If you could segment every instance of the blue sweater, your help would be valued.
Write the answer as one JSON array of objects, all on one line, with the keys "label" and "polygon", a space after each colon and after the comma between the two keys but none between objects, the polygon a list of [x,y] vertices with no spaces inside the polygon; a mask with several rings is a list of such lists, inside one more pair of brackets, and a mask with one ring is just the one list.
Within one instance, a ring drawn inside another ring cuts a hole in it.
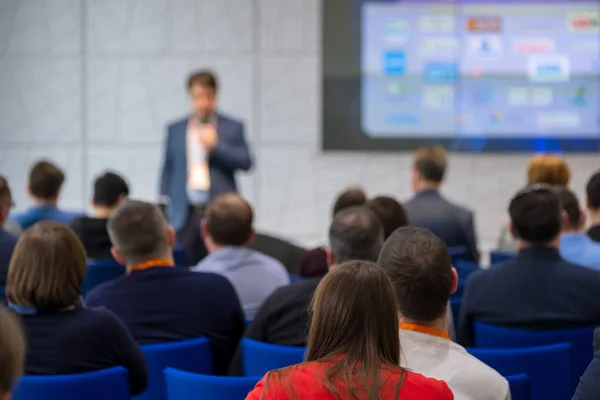
[{"label": "blue sweater", "polygon": [[19,223],[22,229],[25,230],[37,223],[43,220],[49,220],[61,222],[67,225],[71,223],[73,219],[82,214],[64,211],[52,206],[32,206],[22,213],[16,213],[9,216],[9,220]]},{"label": "blue sweater", "polygon": [[103,306],[115,313],[125,324],[139,345],[177,341],[202,337],[207,337],[211,342],[214,362],[215,374],[226,374],[228,364],[244,331],[245,323],[243,311],[233,287],[227,279],[213,273],[195,273],[183,268],[165,267],[155,267],[144,270],[135,271],[128,275],[106,283],[92,290],[85,299],[88,307]]}]

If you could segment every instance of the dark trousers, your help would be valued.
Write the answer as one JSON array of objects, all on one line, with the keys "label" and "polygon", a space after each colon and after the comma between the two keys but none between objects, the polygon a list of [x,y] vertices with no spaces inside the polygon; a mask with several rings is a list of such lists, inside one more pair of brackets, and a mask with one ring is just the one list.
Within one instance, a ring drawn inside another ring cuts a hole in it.
[{"label": "dark trousers", "polygon": [[201,235],[200,226],[202,218],[202,214],[201,211],[190,206],[186,223],[176,234],[176,239],[178,243],[182,243],[185,248],[188,261],[190,266],[194,266],[208,254]]}]

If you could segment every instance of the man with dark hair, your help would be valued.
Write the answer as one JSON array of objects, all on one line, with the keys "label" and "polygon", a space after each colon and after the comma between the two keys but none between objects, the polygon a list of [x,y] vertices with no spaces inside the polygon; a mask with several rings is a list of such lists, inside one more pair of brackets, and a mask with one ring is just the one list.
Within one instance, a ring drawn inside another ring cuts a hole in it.
[{"label": "man with dark hair", "polygon": [[461,309],[461,326],[459,340],[466,346],[474,345],[472,328],[475,321],[524,329],[542,330],[566,329],[600,324],[600,303],[597,296],[600,291],[600,272],[565,261],[559,254],[560,234],[563,223],[561,199],[552,187],[545,184],[534,184],[526,187],[517,193],[510,202],[509,211],[511,222],[511,231],[517,242],[518,253],[515,258],[486,270],[478,271],[472,274],[467,281]]},{"label": "man with dark hair", "polygon": [[17,242],[17,238],[3,229],[13,203],[11,192],[8,182],[5,177],[0,176],[0,286],[4,286],[11,258],[12,255]]},{"label": "man with dark hair", "polygon": [[112,172],[106,172],[97,178],[94,184],[94,193],[91,202],[94,211],[92,217],[84,216],[78,217],[72,222],[71,226],[82,242],[86,251],[88,258],[97,259],[108,259],[112,258],[111,251],[112,245],[106,227],[108,220],[118,205],[128,197],[129,191],[128,185],[122,177]]},{"label": "man with dark hair", "polygon": [[479,257],[473,212],[446,199],[440,193],[440,188],[446,173],[447,165],[447,154],[443,148],[437,146],[421,148],[416,152],[413,166],[412,179],[412,187],[416,194],[413,198],[404,204],[411,225],[426,228],[443,240],[448,247],[465,247],[473,261],[478,261]]},{"label": "man with dark hair", "polygon": [[600,170],[591,176],[586,186],[587,204],[591,225],[587,233],[592,240],[596,242],[600,242]]},{"label": "man with dark hair", "polygon": [[47,161],[40,161],[33,166],[29,174],[28,183],[28,190],[32,204],[28,210],[24,212],[11,215],[10,219],[20,225],[23,231],[38,222],[44,220],[52,220],[68,224],[79,214],[64,211],[57,208],[61,188],[65,179],[64,173],[55,165]]},{"label": "man with dark hair", "polygon": [[384,230],[385,240],[397,229],[409,225],[409,222],[404,208],[395,198],[387,196],[378,196],[367,201],[367,207],[372,210],[382,223]]},{"label": "man with dark hair", "polygon": [[[315,290],[322,277],[308,279],[282,287],[275,291],[264,303],[246,332],[244,337],[266,343],[290,346],[306,346],[309,313],[309,305]],[[329,267],[351,260],[375,260],[384,242],[382,225],[376,217],[367,207],[356,206],[342,210],[336,214],[329,228],[329,240],[330,246],[327,251],[327,258]],[[239,348],[231,366],[230,372],[234,375],[243,375],[241,354]]]},{"label": "man with dark hair", "polygon": [[190,259],[194,264],[206,255],[197,227],[206,204],[219,194],[237,191],[235,175],[237,170],[250,170],[252,163],[252,157],[244,136],[243,123],[216,112],[217,78],[209,71],[198,71],[189,76],[187,86],[193,115],[169,125],[167,130],[164,163],[162,171],[160,186],[161,203],[166,206],[169,219],[177,233],[177,240],[185,244]]},{"label": "man with dark hair", "polygon": [[208,273],[195,273],[183,268],[175,268],[172,253],[175,236],[173,228],[168,225],[160,209],[155,205],[141,201],[127,200],[117,207],[109,218],[107,227],[113,245],[112,254],[117,261],[126,266],[126,275],[94,288],[87,296],[85,304],[89,307],[103,306],[113,312],[125,323],[135,340],[141,345],[154,343],[169,342],[205,337],[211,342],[215,372],[222,375],[226,372],[232,355],[244,330],[244,316],[234,289],[228,280],[216,274]]},{"label": "man with dark hair", "polygon": [[382,249],[377,262],[380,267],[386,271],[394,286],[398,300],[400,316],[400,339],[402,351],[401,365],[423,375],[446,381],[457,399],[466,400],[477,400],[481,399],[500,400],[510,399],[510,393],[507,381],[498,373],[471,355],[461,346],[452,342],[448,333],[449,316],[447,307],[451,294],[456,291],[458,283],[458,274],[452,266],[447,246],[428,230],[414,227],[403,227],[395,231],[388,239]]},{"label": "man with dark hair", "polygon": [[[298,268],[298,274],[302,277],[322,277],[327,273],[328,269],[327,256],[325,247],[321,246],[307,251],[300,260]],[[363,189],[359,187],[354,186],[346,189],[337,196],[332,208],[332,217],[334,218],[342,210],[352,207],[365,205],[367,201],[367,197]]]},{"label": "man with dark hair", "polygon": [[253,219],[253,212],[251,207],[242,197],[235,193],[228,193],[217,196],[207,207],[201,225],[201,233],[209,255],[192,268],[193,271],[218,273],[228,278],[235,288],[245,313],[247,319],[253,318],[265,299],[278,288],[290,283],[290,277],[284,266],[278,260],[245,246],[254,238]]},{"label": "man with dark hair", "polygon": [[585,213],[580,208],[578,200],[575,194],[571,191],[565,188],[556,188],[557,192],[560,198],[563,209],[568,219],[566,224],[563,225],[560,243],[560,254],[566,260],[573,263],[600,270],[600,243],[593,241],[584,231],[586,223]]}]

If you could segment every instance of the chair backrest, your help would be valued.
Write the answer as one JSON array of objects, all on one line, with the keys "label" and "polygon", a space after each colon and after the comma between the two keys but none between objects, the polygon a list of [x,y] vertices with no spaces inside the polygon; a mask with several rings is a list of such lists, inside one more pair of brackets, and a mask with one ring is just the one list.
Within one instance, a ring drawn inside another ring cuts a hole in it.
[{"label": "chair backrest", "polygon": [[507,376],[524,373],[530,377],[532,400],[561,400],[570,399],[573,393],[571,382],[570,353],[571,348],[569,344],[564,343],[555,345],[516,349],[483,349],[469,348],[468,352],[499,372],[502,376]]},{"label": "chair backrest", "polygon": [[263,343],[249,339],[243,339],[241,344],[244,372],[244,376],[257,376],[261,377],[268,371],[293,365],[300,363],[304,360],[305,348],[301,347],[283,346]]},{"label": "chair backrest", "polygon": [[12,400],[56,400],[75,399],[98,400],[130,400],[130,390],[127,370],[121,366],[108,369],[81,374],[63,375],[24,376],[20,379]]},{"label": "chair backrest", "polygon": [[460,314],[462,302],[463,301],[459,298],[452,298],[450,299],[450,303],[452,314],[452,323],[453,321],[455,331],[459,330],[460,322]]},{"label": "chair backrest", "polygon": [[451,299],[462,299],[462,295],[463,296],[466,284],[465,280],[459,279],[457,286],[457,290],[452,294],[451,295]]},{"label": "chair backrest", "polygon": [[511,400],[531,400],[531,396],[530,379],[528,375],[524,374],[518,374],[516,375],[511,375],[506,377],[509,384],[511,395]]},{"label": "chair backrest", "polygon": [[244,400],[248,394],[262,377],[233,377],[211,376],[186,372],[171,368],[167,368],[164,372],[166,378],[167,394],[167,400],[192,400],[207,399],[230,400]]},{"label": "chair backrest", "polygon": [[466,281],[470,274],[477,271],[481,270],[481,267],[476,263],[468,261],[462,260],[457,260],[453,264],[457,271],[460,281]]},{"label": "chair backrest", "polygon": [[148,372],[149,382],[147,390],[134,398],[140,400],[166,400],[166,387],[163,372],[168,366],[189,372],[205,374],[213,374],[213,363],[210,342],[205,338],[196,339],[170,343],[146,345],[141,346],[146,361]]},{"label": "chair backrest", "polygon": [[593,335],[595,327],[588,327],[569,330],[539,331],[532,331],[502,327],[476,322],[474,325],[475,343],[475,347],[480,348],[516,348],[531,347],[549,345],[560,343],[569,343],[571,346],[571,368],[572,370],[571,381],[575,388],[593,357]]},{"label": "chair backrest", "polygon": [[87,273],[83,281],[82,290],[84,294],[88,292],[95,287],[103,283],[124,275],[126,271],[125,267],[121,265],[113,259],[107,259],[105,260],[88,260],[87,267]]},{"label": "chair backrest", "polygon": [[459,261],[467,261],[472,262],[474,261],[469,250],[466,246],[457,246],[453,247],[449,247],[448,250],[451,257],[453,263],[455,263]]},{"label": "chair backrest", "polygon": [[173,256],[175,264],[178,267],[188,267],[190,266],[187,255],[185,247],[185,245],[179,243],[174,245],[173,250]]},{"label": "chair backrest", "polygon": [[512,252],[500,251],[491,251],[490,254],[490,265],[492,266],[509,260],[515,257],[516,254]]}]

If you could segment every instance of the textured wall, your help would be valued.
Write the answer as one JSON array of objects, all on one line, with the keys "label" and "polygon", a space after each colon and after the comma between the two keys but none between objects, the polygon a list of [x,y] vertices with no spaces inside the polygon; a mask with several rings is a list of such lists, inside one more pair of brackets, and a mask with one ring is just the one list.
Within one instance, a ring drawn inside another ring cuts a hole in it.
[{"label": "textured wall", "polygon": [[[26,205],[25,183],[28,166],[39,157],[49,157],[69,173],[61,202],[64,207],[79,208],[87,206],[93,176],[110,167],[128,176],[135,197],[156,200],[164,123],[187,113],[184,79],[193,68],[208,67],[216,70],[222,82],[220,101],[222,110],[244,120],[257,162],[253,172],[241,178],[242,191],[255,205],[259,227],[310,244],[322,242],[328,224],[330,203],[335,194],[349,184],[363,184],[371,194],[387,193],[408,198],[410,157],[403,154],[379,154],[323,153],[319,152],[320,131],[320,1],[313,0],[0,0],[0,172],[10,178],[19,208]],[[491,248],[504,217],[507,200],[523,180],[526,156],[464,155],[453,157],[446,193],[461,202],[470,204],[477,211],[477,223],[484,247]],[[570,157],[575,172],[574,187],[580,192],[590,172],[600,165],[596,156]]]}]

